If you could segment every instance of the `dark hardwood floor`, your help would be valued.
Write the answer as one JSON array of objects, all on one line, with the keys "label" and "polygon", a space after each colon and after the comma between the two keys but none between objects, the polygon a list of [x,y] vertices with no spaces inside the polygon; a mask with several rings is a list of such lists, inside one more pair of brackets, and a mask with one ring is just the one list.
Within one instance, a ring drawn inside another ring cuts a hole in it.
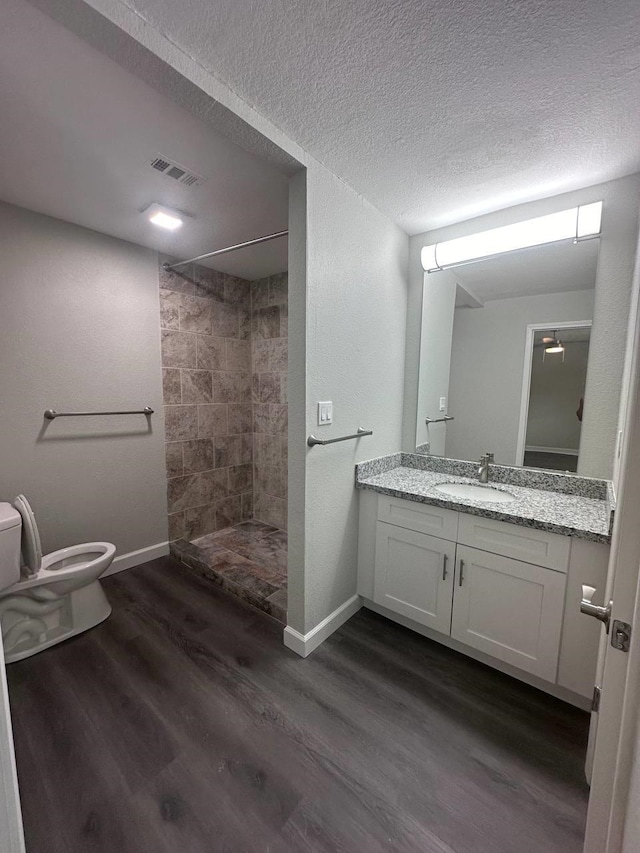
[{"label": "dark hardwood floor", "polygon": [[106,622],[83,635],[7,668],[28,853],[223,853],[309,851],[459,853],[571,853],[581,851],[587,796],[582,767],[587,735],[587,715],[363,609],[306,661],[283,648],[281,625],[167,557],[109,578],[103,583],[114,612]]}]

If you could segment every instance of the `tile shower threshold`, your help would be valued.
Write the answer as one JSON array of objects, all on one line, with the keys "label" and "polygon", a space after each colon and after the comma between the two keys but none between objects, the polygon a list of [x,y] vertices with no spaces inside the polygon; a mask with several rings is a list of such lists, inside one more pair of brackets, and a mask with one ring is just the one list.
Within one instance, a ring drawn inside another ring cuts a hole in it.
[{"label": "tile shower threshold", "polygon": [[286,625],[287,583],[286,573],[287,533],[278,528],[255,521],[247,521],[191,541],[179,539],[171,543],[171,554],[201,576],[211,580],[226,590]]}]

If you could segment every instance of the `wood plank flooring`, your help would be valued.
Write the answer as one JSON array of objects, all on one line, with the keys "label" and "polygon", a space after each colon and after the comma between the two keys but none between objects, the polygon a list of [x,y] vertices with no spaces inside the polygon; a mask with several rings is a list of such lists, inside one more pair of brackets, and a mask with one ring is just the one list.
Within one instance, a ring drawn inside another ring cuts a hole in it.
[{"label": "wood plank flooring", "polygon": [[282,647],[282,626],[169,557],[105,579],[104,586],[114,610],[107,622],[70,641],[7,668],[28,853],[288,853],[292,851],[367,853],[418,851],[425,853],[572,853],[581,851],[587,796],[582,767],[588,727],[587,715],[363,609],[305,661]]}]

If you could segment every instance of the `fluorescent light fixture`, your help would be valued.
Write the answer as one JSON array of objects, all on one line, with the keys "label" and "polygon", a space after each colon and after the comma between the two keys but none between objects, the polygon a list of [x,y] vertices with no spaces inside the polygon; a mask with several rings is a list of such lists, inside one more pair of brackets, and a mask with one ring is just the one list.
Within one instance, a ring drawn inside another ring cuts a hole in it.
[{"label": "fluorescent light fixture", "polygon": [[602,202],[600,201],[551,214],[424,247],[421,252],[421,262],[425,271],[430,272],[474,261],[504,253],[550,243],[572,240],[576,242],[598,236],[600,232],[602,209]]},{"label": "fluorescent light fixture", "polygon": [[184,221],[184,214],[153,202],[143,212],[151,223],[159,227],[170,231],[174,231],[181,227]]}]

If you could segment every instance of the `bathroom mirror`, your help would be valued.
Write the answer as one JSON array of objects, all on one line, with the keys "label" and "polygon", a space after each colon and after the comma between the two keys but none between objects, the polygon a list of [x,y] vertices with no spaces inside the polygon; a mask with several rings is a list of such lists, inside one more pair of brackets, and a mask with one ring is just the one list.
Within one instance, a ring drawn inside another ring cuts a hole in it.
[{"label": "bathroom mirror", "polygon": [[496,463],[578,471],[584,409],[597,403],[587,397],[591,326],[593,322],[599,238],[576,243],[558,243],[512,252],[424,275],[423,308],[416,433],[417,452],[459,459],[478,459],[486,452],[493,452]]}]

